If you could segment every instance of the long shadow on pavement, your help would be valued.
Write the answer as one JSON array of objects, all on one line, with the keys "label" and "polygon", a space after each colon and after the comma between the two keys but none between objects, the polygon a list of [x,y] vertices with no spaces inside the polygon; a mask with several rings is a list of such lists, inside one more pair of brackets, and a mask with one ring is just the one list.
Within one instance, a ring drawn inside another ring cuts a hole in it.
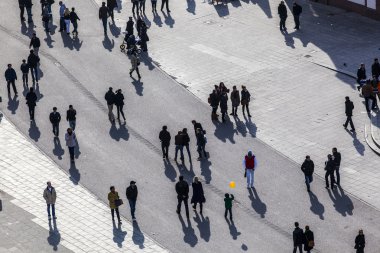
[{"label": "long shadow on pavement", "polygon": [[19,100],[17,98],[19,97],[15,95],[14,94],[13,98],[12,98],[9,93],[8,96],[8,105],[7,109],[10,111],[11,111],[12,114],[16,114],[16,112],[19,106]]},{"label": "long shadow on pavement", "polygon": [[195,11],[196,9],[196,2],[193,0],[186,0],[187,2],[187,8],[186,10],[190,13],[194,15],[196,15]]},{"label": "long shadow on pavement", "polygon": [[217,4],[215,5],[214,3],[214,7],[216,11],[220,18],[221,17],[227,16],[231,13],[229,13],[228,5],[223,3],[221,4]]},{"label": "long shadow on pavement", "polygon": [[204,177],[206,184],[209,184],[211,182],[212,178],[211,174],[212,174],[210,167],[213,164],[207,159],[202,159],[200,162],[201,175]]},{"label": "long shadow on pavement", "polygon": [[162,27],[163,22],[162,21],[161,17],[155,12],[153,14],[153,21],[158,27]]},{"label": "long shadow on pavement", "polygon": [[144,244],[145,238],[143,234],[140,229],[138,224],[137,221],[134,221],[133,224],[133,230],[132,239],[134,243],[134,244],[138,245],[140,249],[144,249],[145,248]]},{"label": "long shadow on pavement", "polygon": [[238,232],[236,227],[232,219],[231,222],[226,216],[225,219],[229,227],[230,235],[231,235],[233,240],[237,240],[237,238],[240,234],[241,236],[241,232]]},{"label": "long shadow on pavement", "polygon": [[234,135],[235,132],[233,123],[232,123],[228,117],[227,115],[226,118],[226,122],[223,123],[219,121],[213,121],[213,125],[214,124],[216,128],[214,134],[217,138],[224,142],[225,142],[228,140],[233,144],[235,144]]},{"label": "long shadow on pavement", "polygon": [[338,212],[344,217],[348,215],[353,215],[353,212],[354,208],[353,203],[350,198],[346,195],[345,194],[343,188],[339,186],[338,189],[332,190],[328,189],[328,192],[329,196],[333,202],[336,210]]},{"label": "long shadow on pavement", "polygon": [[166,177],[170,179],[173,182],[175,182],[177,177],[177,175],[176,171],[174,167],[171,163],[169,159],[164,159],[165,173]]},{"label": "long shadow on pavement", "polygon": [[203,214],[200,214],[200,216],[196,210],[195,213],[196,216],[195,216],[194,220],[197,224],[200,234],[200,237],[207,242],[210,240],[211,233],[210,230],[210,222],[209,217],[204,218]]},{"label": "long shadow on pavement", "polygon": [[191,223],[189,219],[187,220],[188,224],[187,227],[181,215],[178,215],[182,226],[182,229],[184,233],[184,242],[188,244],[192,247],[193,247],[198,243],[198,239],[196,235],[195,234],[194,230],[192,227]]},{"label": "long shadow on pavement", "polygon": [[109,23],[109,29],[111,33],[114,37],[118,38],[121,33],[121,28],[116,26],[114,23]]},{"label": "long shadow on pavement", "polygon": [[34,120],[30,122],[29,134],[30,138],[34,140],[36,142],[38,142],[39,137],[40,139],[41,134],[38,127],[35,122]]},{"label": "long shadow on pavement", "polygon": [[60,242],[61,238],[61,236],[59,232],[57,227],[56,220],[53,219],[53,226],[52,227],[52,222],[50,219],[49,222],[49,237],[47,238],[48,244],[52,246],[54,251],[58,251],[58,246]]},{"label": "long shadow on pavement", "polygon": [[266,204],[262,202],[255,188],[251,189],[247,189],[249,193],[249,197],[251,201],[252,208],[259,214],[261,218],[265,218],[265,213],[266,215],[267,209]]},{"label": "long shadow on pavement", "polygon": [[318,215],[321,220],[324,220],[324,216],[323,216],[325,209],[323,204],[319,202],[318,198],[317,197],[314,193],[310,192],[309,191],[309,196],[311,205],[310,209],[314,214]]},{"label": "long shadow on pavement", "polygon": [[364,156],[365,148],[365,147],[357,138],[356,132],[352,132],[347,129],[345,129],[353,138],[353,144],[358,153],[362,156]]},{"label": "long shadow on pavement", "polygon": [[137,95],[142,96],[143,96],[143,88],[144,90],[143,82],[142,82],[138,80],[133,77],[132,76],[132,81],[133,79],[132,84],[134,85],[136,92]]},{"label": "long shadow on pavement", "polygon": [[110,39],[107,34],[106,36],[105,34],[104,40],[102,42],[104,48],[111,52],[115,45],[115,43],[113,39],[112,38],[112,42]]},{"label": "long shadow on pavement", "polygon": [[53,154],[58,157],[59,160],[62,160],[62,157],[65,151],[62,148],[59,137],[54,137],[53,141],[54,145]]},{"label": "long shadow on pavement", "polygon": [[74,162],[71,162],[69,171],[70,177],[69,179],[73,182],[74,185],[77,185],[79,183],[81,176],[81,175]]},{"label": "long shadow on pavement", "polygon": [[110,129],[109,132],[110,136],[117,141],[120,141],[120,139],[126,140],[126,142],[129,138],[129,134],[128,129],[127,129],[125,124],[121,124],[118,129],[117,127],[116,129],[116,123],[112,124]]},{"label": "long shadow on pavement", "polygon": [[175,21],[171,16],[169,12],[168,16],[165,12],[162,11],[163,15],[165,20],[164,19],[165,24],[171,28],[173,28]]},{"label": "long shadow on pavement", "polygon": [[126,231],[122,231],[121,226],[121,225],[122,224],[118,223],[117,227],[115,221],[113,221],[113,241],[117,244],[119,248],[121,248],[123,247],[122,243],[123,243],[127,234],[127,232]]}]

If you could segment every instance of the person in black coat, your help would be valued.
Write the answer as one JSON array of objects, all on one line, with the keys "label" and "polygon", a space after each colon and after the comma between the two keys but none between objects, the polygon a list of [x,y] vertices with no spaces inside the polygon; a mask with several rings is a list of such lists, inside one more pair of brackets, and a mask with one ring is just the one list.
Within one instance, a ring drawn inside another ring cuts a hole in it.
[{"label": "person in black coat", "polygon": [[189,186],[187,182],[185,180],[184,182],[183,176],[179,176],[179,182],[177,182],[175,187],[177,195],[178,203],[176,212],[180,215],[181,207],[182,202],[184,202],[185,207],[186,211],[186,216],[188,220],[189,218],[188,202],[189,192]]},{"label": "person in black coat", "polygon": [[294,30],[295,29],[299,30],[300,22],[299,20],[300,16],[301,12],[302,14],[302,7],[295,2],[293,4],[293,13],[295,25],[295,26]]},{"label": "person in black coat", "polygon": [[33,87],[30,87],[30,89],[28,93],[26,95],[26,103],[28,106],[29,110],[30,120],[33,121],[34,119],[35,109],[37,98],[37,96],[34,91]]},{"label": "person in black coat", "polygon": [[138,36],[140,36],[141,29],[143,22],[142,18],[139,16],[138,17],[136,21],[136,27]]},{"label": "person in black coat", "polygon": [[36,33],[33,33],[30,43],[29,48],[32,48],[33,46],[33,50],[34,54],[38,56],[39,49],[41,45],[40,40],[36,35]]},{"label": "person in black coat", "polygon": [[111,17],[113,24],[114,22],[114,8],[118,8],[118,6],[116,0],[107,0],[107,4],[109,16]]},{"label": "person in black coat", "polygon": [[130,207],[131,211],[132,220],[136,221],[135,214],[135,210],[138,193],[138,190],[136,184],[135,186],[136,182],[135,181],[131,181],[129,187],[127,187],[126,192],[126,196],[129,202]]},{"label": "person in black coat", "polygon": [[221,96],[220,97],[220,107],[222,115],[222,122],[223,122],[227,121],[225,120],[225,116],[227,113],[228,109],[228,105],[227,100],[228,102],[228,97],[226,92],[222,92]]},{"label": "person in black coat", "polygon": [[178,131],[178,133],[175,137],[175,156],[174,160],[177,161],[177,156],[179,150],[180,152],[180,158],[182,162],[184,161],[183,148],[183,139],[182,132],[180,131]]},{"label": "person in black coat", "polygon": [[364,230],[360,229],[358,234],[355,239],[355,246],[354,248],[356,249],[356,253],[364,253],[365,243],[365,234],[364,236],[363,231]]},{"label": "person in black coat", "polygon": [[348,96],[346,96],[345,99],[345,113],[347,117],[346,121],[343,125],[343,126],[346,130],[348,123],[350,123],[351,130],[349,131],[354,132],[355,132],[355,128],[352,120],[354,105],[352,101],[351,102]]},{"label": "person in black coat", "polygon": [[116,121],[115,120],[115,117],[113,113],[113,106],[115,102],[115,94],[112,87],[109,87],[109,91],[105,94],[105,100],[107,101],[108,111],[109,120],[112,122]]},{"label": "person in black coat", "polygon": [[299,227],[299,223],[297,222],[295,222],[295,228],[293,232],[293,244],[294,248],[293,249],[293,253],[295,253],[297,252],[297,248],[300,250],[298,251],[302,253],[302,246],[304,242],[304,234],[302,229],[300,228]]},{"label": "person in black coat", "polygon": [[198,122],[197,122],[194,120],[192,120],[192,123],[194,127],[195,135],[197,132],[198,127],[200,129],[201,129],[202,132],[203,130],[203,129],[202,125]]},{"label": "person in black coat", "polygon": [[219,104],[220,99],[218,94],[217,89],[214,89],[212,93],[209,96],[208,102],[212,108],[212,114],[211,116],[212,120],[218,120],[218,116],[217,111]]},{"label": "person in black coat", "polygon": [[202,158],[202,153],[206,159],[207,157],[207,153],[205,149],[206,142],[206,138],[204,134],[206,132],[204,131],[199,128],[196,130],[196,134],[197,144],[196,142],[197,147],[197,151],[199,155],[199,157],[197,159],[199,162]]},{"label": "person in black coat", "polygon": [[301,167],[301,169],[305,176],[305,182],[307,187],[307,191],[310,192],[310,184],[313,180],[314,164],[312,160],[311,160],[309,155],[307,155],[306,158]]},{"label": "person in black coat", "polygon": [[24,60],[23,58],[22,63],[20,67],[20,71],[21,69],[22,75],[23,85],[29,86],[28,85],[28,80],[29,68],[28,63],[27,65],[25,58]]},{"label": "person in black coat", "polygon": [[127,33],[125,37],[127,38],[131,35],[133,35],[134,27],[134,22],[132,17],[129,17],[129,19],[126,24],[126,31]]},{"label": "person in black coat", "polygon": [[25,2],[27,1],[23,0],[18,0],[20,11],[20,18],[21,22],[25,21],[24,13],[25,11]]},{"label": "person in black coat", "polygon": [[335,167],[336,179],[336,184],[339,185],[340,185],[340,175],[339,171],[341,160],[341,156],[340,152],[338,152],[336,147],[335,146],[332,150],[333,159]]},{"label": "person in black coat", "polygon": [[309,226],[305,226],[304,239],[305,239],[304,250],[308,253],[312,252],[311,251],[314,247],[314,236],[313,232],[309,229]]},{"label": "person in black coat", "polygon": [[278,13],[280,17],[280,29],[281,31],[285,30],[286,32],[286,27],[285,23],[287,18],[287,9],[284,3],[284,1],[281,1],[278,7]]},{"label": "person in black coat", "polygon": [[117,108],[117,118],[120,122],[120,112],[124,120],[124,122],[126,121],[123,110],[124,102],[124,96],[121,89],[119,89],[116,91],[115,98],[115,104]]},{"label": "person in black coat", "polygon": [[141,48],[144,52],[148,51],[147,46],[147,41],[149,41],[149,38],[147,34],[147,27],[144,21],[143,22],[140,29]]},{"label": "person in black coat", "polygon": [[52,124],[53,128],[53,132],[57,138],[59,135],[59,124],[61,120],[61,117],[59,112],[57,112],[57,107],[53,107],[53,112],[51,112],[49,117],[50,121]]},{"label": "person in black coat", "polygon": [[27,63],[31,71],[32,79],[34,85],[35,81],[38,85],[38,64],[40,60],[40,58],[36,55],[34,54],[34,50],[30,50],[30,53],[27,60]]},{"label": "person in black coat", "polygon": [[186,149],[188,154],[190,163],[191,163],[191,154],[189,148],[189,146],[190,138],[187,132],[187,128],[184,128],[182,131],[182,141],[183,145]]},{"label": "person in black coat", "polygon": [[334,189],[334,181],[335,183],[334,174],[335,164],[332,158],[332,155],[330,154],[327,155],[328,159],[325,163],[325,171],[326,171],[325,175],[326,189],[330,188],[329,187],[329,184],[328,177],[330,177],[330,181],[331,189]]},{"label": "person in black coat", "polygon": [[357,87],[358,91],[359,91],[361,87],[362,87],[365,82],[366,78],[367,79],[365,66],[362,62],[360,65],[360,66],[357,71],[357,83],[360,85]]},{"label": "person in black coat", "polygon": [[17,75],[14,69],[13,69],[11,64],[8,64],[7,66],[7,70],[5,72],[5,77],[7,84],[8,95],[10,95],[10,84],[12,84],[12,87],[15,94],[17,97],[17,90],[15,84],[15,80],[17,80]]},{"label": "person in black coat", "polygon": [[167,126],[163,126],[162,129],[159,134],[159,138],[161,142],[161,144],[163,155],[164,160],[165,158],[168,159],[168,151],[170,143],[171,137],[170,133],[167,130]]},{"label": "person in black coat", "polygon": [[198,202],[200,206],[200,214],[202,214],[203,204],[205,201],[204,193],[203,189],[202,184],[197,176],[195,176],[193,180],[192,186],[193,190],[193,195],[191,199],[192,206],[194,211],[196,211],[196,208]]},{"label": "person in black coat", "polygon": [[75,11],[75,9],[73,6],[70,13],[70,20],[73,25],[74,30],[73,28],[72,34],[74,34],[74,32],[77,36],[78,34],[78,30],[77,32],[78,25],[78,21],[77,23],[78,19],[80,22],[80,19]]},{"label": "person in black coat", "polygon": [[374,62],[371,67],[372,72],[372,76],[375,76],[377,80],[378,78],[379,80],[380,72],[380,64],[377,57],[376,59],[375,57]]},{"label": "person in black coat", "polygon": [[104,35],[107,35],[107,20],[109,16],[109,11],[107,7],[106,8],[106,3],[104,2],[102,2],[102,6],[99,9],[99,19],[102,20],[104,31]]},{"label": "person in black coat", "polygon": [[249,110],[249,105],[251,96],[249,92],[246,87],[243,84],[241,92],[241,98],[242,110],[244,117],[245,115],[245,109],[247,110],[248,116],[249,117],[251,117]]}]

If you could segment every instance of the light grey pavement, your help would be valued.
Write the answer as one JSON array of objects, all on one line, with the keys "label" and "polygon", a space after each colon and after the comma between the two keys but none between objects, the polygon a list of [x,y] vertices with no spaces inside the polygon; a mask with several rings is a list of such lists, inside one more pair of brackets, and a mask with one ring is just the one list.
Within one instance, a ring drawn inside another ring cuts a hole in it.
[{"label": "light grey pavement", "polygon": [[[309,224],[318,239],[317,252],[353,252],[353,240],[359,227],[365,228],[368,243],[367,252],[376,252],[379,239],[379,212],[343,190],[329,192],[324,189],[322,180],[317,176],[312,187],[313,194],[307,194],[298,164],[281,155],[258,139],[253,137],[259,134],[255,121],[240,118],[236,130],[233,123],[221,124],[212,124],[209,119],[209,107],[180,86],[151,63],[156,58],[144,57],[142,65],[142,83],[132,81],[125,72],[129,67],[129,60],[117,50],[123,36],[119,34],[121,28],[114,27],[108,38],[99,37],[103,31],[97,17],[97,7],[90,1],[68,1],[68,6],[74,4],[82,20],[79,27],[80,37],[74,41],[55,32],[41,48],[41,68],[44,74],[39,86],[40,99],[36,111],[36,125],[30,125],[23,95],[9,102],[5,96],[1,108],[7,117],[63,170],[74,184],[78,182],[104,201],[110,185],[114,185],[122,193],[131,180],[136,180],[140,191],[137,206],[137,216],[140,228],[145,234],[173,252],[232,252],[237,251],[260,252],[287,252],[292,247],[291,234],[294,220],[299,220],[302,226]],[[191,122],[194,118],[201,122],[208,133],[207,149],[210,154],[210,160],[177,166],[174,162],[163,163],[157,138],[162,125],[167,124],[173,136],[176,130],[186,127],[190,130],[192,155],[196,154]],[[200,175],[203,180],[207,200],[204,211],[204,219],[193,213],[189,223],[179,219],[175,213],[176,201],[174,182],[179,174],[184,174],[189,181],[194,174]],[[57,106],[62,114],[69,104],[73,104],[78,111],[77,133],[80,149],[77,155],[76,165],[70,167],[62,136],[67,123],[61,122],[61,143],[53,141],[48,115],[53,106]],[[20,32],[18,15],[1,18],[0,39],[5,46],[1,51],[1,65],[11,62],[16,63],[27,54],[28,37]],[[110,86],[123,89],[126,97],[125,112],[128,124],[111,126],[107,120],[107,114],[103,96]],[[259,162],[256,178],[256,192],[247,192],[241,168],[241,158],[252,146]],[[234,211],[235,224],[228,224],[223,218],[223,194],[228,191],[233,193],[237,200]],[[18,13],[18,5],[8,0],[0,3],[0,8],[8,7],[11,13]],[[40,23],[36,22],[36,29],[41,39],[46,40]],[[237,187],[233,190],[228,188],[228,181],[237,181]],[[125,217],[130,217],[128,207],[124,206],[121,211]],[[156,38],[152,32],[151,41]],[[40,10],[36,4],[34,10]],[[55,14],[54,23],[58,21]],[[21,89],[20,81],[17,88]],[[104,215],[110,220],[109,214]]]}]

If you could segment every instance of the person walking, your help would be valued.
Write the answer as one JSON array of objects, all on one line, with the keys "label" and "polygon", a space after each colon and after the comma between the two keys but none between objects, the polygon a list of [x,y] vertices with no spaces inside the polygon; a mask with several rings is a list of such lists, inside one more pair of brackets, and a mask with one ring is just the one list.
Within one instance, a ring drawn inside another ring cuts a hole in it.
[{"label": "person walking", "polygon": [[[44,190],[43,194],[43,198],[45,199],[47,206],[48,219],[51,220],[51,215],[52,213],[53,219],[57,219],[56,215],[55,214],[55,205],[56,199],[57,197],[55,188],[52,186],[50,181],[47,182],[47,186]],[[51,212],[50,211],[51,208]]]},{"label": "person walking", "polygon": [[76,140],[76,136],[74,131],[70,128],[68,128],[66,133],[65,136],[66,145],[68,146],[70,156],[70,160],[73,164],[75,162],[75,158],[74,153],[75,155]]},{"label": "person walking", "polygon": [[142,25],[140,31],[140,36],[141,48],[143,52],[147,52],[148,51],[147,47],[147,43],[149,40],[149,36],[147,34],[147,29],[148,29],[145,22],[143,20]]},{"label": "person walking", "polygon": [[156,8],[157,4],[157,0],[151,0],[151,1],[153,16],[155,12],[157,15],[157,9]]},{"label": "person walking", "polygon": [[314,241],[314,235],[312,231],[310,230],[309,226],[305,226],[304,239],[305,239],[304,246],[304,250],[308,253],[310,253],[312,249],[313,249],[315,244]]},{"label": "person walking", "polygon": [[115,102],[115,94],[112,87],[109,87],[109,91],[105,94],[105,100],[107,101],[108,111],[109,120],[113,123],[115,122],[115,117],[113,113],[113,106]]},{"label": "person walking", "polygon": [[162,0],[161,9],[162,12],[165,5],[166,5],[166,9],[168,13],[170,12],[169,7],[169,0]]},{"label": "person walking", "polygon": [[140,61],[137,55],[137,54],[136,50],[133,50],[131,56],[131,68],[129,72],[130,77],[132,78],[132,74],[135,70],[138,76],[138,80],[140,81],[141,77],[139,70]]},{"label": "person walking", "polygon": [[226,121],[225,117],[228,111],[228,103],[227,105],[228,98],[227,93],[223,91],[221,94],[220,99],[220,107],[222,115],[222,122],[224,123]]},{"label": "person walking", "polygon": [[209,96],[208,101],[210,105],[212,108],[212,113],[211,118],[214,122],[214,120],[218,120],[218,116],[217,111],[219,105],[220,99],[219,95],[217,91],[217,89],[214,89],[212,93]]},{"label": "person walking", "polygon": [[164,159],[168,159],[168,151],[170,143],[171,137],[170,133],[167,130],[167,126],[164,125],[162,128],[162,129],[159,134],[159,138],[161,142],[161,144],[163,156]]},{"label": "person walking", "polygon": [[17,80],[17,76],[16,71],[12,68],[12,64],[8,64],[7,66],[7,70],[5,72],[5,77],[7,84],[7,89],[9,97],[10,95],[10,86],[12,83],[12,87],[15,95],[17,96],[18,94],[15,84],[15,80]]},{"label": "person walking", "polygon": [[237,116],[237,109],[240,104],[240,96],[239,91],[238,91],[236,86],[233,86],[233,89],[230,95],[231,102],[232,106],[232,111],[230,115],[235,116]]},{"label": "person walking", "polygon": [[305,176],[305,182],[307,187],[307,191],[310,192],[310,184],[313,180],[314,164],[312,160],[311,160],[309,155],[307,155],[305,160],[301,166],[301,169]]},{"label": "person walking", "polygon": [[109,16],[110,16],[113,23],[115,23],[114,20],[114,9],[117,8],[118,8],[117,1],[115,0],[107,0],[107,4]]},{"label": "person walking", "polygon": [[24,86],[28,87],[28,80],[29,68],[28,64],[27,64],[25,59],[23,59],[21,64],[20,69],[22,73],[22,77],[23,83]]},{"label": "person walking", "polygon": [[359,85],[357,88],[359,92],[360,90],[360,89],[363,85],[364,84],[366,79],[367,79],[366,73],[365,64],[361,63],[360,66],[357,71],[357,82]]},{"label": "person walking", "polygon": [[196,207],[199,202],[200,208],[200,214],[202,214],[203,206],[203,204],[205,201],[204,193],[202,184],[197,176],[195,176],[193,180],[192,186],[193,190],[193,194],[191,199],[191,203],[194,211],[196,211]]},{"label": "person walking", "polygon": [[293,13],[295,25],[294,29],[299,30],[300,28],[299,29],[300,23],[300,16],[302,12],[302,8],[301,6],[296,3],[298,2],[294,2],[293,5]]},{"label": "person walking", "polygon": [[331,189],[334,189],[334,182],[335,184],[334,175],[335,164],[332,158],[332,155],[330,154],[327,155],[328,159],[325,163],[325,171],[326,171],[325,175],[326,189],[329,189],[329,184],[328,177],[330,177],[330,181]]},{"label": "person walking", "polygon": [[233,194],[225,193],[225,199],[224,197],[225,207],[225,212],[224,217],[227,218],[227,214],[229,213],[230,220],[232,221],[233,219],[232,212],[232,208],[233,204],[234,196]]},{"label": "person walking", "polygon": [[27,12],[28,19],[28,23],[33,23],[33,22],[32,15],[33,17],[32,11],[32,7],[33,5],[32,0],[25,0],[25,8]]},{"label": "person walking", "polygon": [[116,212],[117,217],[119,225],[120,224],[122,223],[120,218],[119,209],[117,204],[121,204],[119,203],[115,203],[116,201],[120,202],[119,199],[120,199],[119,196],[118,192],[116,191],[114,186],[112,186],[110,187],[110,191],[108,194],[109,205],[111,210],[112,219],[114,222],[114,213]]},{"label": "person walking", "polygon": [[207,158],[207,153],[205,149],[205,144],[206,146],[207,140],[205,135],[205,131],[199,128],[196,130],[196,134],[197,144],[196,142],[197,147],[197,151],[199,156],[197,159],[199,162],[202,158],[202,153],[204,156],[204,158]]},{"label": "person walking", "polygon": [[30,89],[28,93],[26,95],[26,103],[28,106],[30,118],[31,122],[32,121],[34,120],[35,112],[36,103],[37,99],[37,95],[35,94],[34,89],[33,87],[30,87]]},{"label": "person walking", "polygon": [[45,6],[43,12],[42,20],[45,28],[45,32],[49,33],[50,31],[49,27],[50,17],[49,10],[48,12],[47,6]]},{"label": "person walking", "polygon": [[55,1],[53,0],[47,0],[46,2],[46,6],[45,6],[47,9],[48,13],[50,17],[51,19],[52,17],[52,12],[51,8],[52,4],[54,4]]},{"label": "person walking", "polygon": [[256,165],[256,161],[255,157],[252,152],[253,151],[248,151],[248,154],[244,157],[243,162],[243,167],[245,171],[245,175],[247,179],[247,188],[254,188],[254,174]]},{"label": "person walking", "polygon": [[65,27],[64,14],[66,8],[65,4],[61,1],[59,1],[59,6],[61,7],[59,7],[60,23],[60,27],[59,32],[60,32],[64,31],[66,26]]},{"label": "person walking", "polygon": [[247,110],[248,116],[249,117],[251,117],[249,110],[249,104],[251,96],[249,92],[246,87],[246,86],[243,85],[242,87],[241,96],[242,111],[244,116],[245,116],[245,109]]},{"label": "person walking", "polygon": [[180,215],[181,209],[181,205],[183,201],[184,203],[186,212],[186,216],[188,220],[189,218],[188,199],[189,190],[189,186],[187,182],[185,181],[184,180],[183,175],[179,176],[179,182],[176,183],[175,187],[177,195],[178,203],[176,212]]},{"label": "person walking", "polygon": [[27,60],[27,63],[29,67],[31,72],[32,80],[33,84],[37,83],[38,86],[38,64],[40,61],[40,57],[34,54],[34,50],[30,50],[30,53]]},{"label": "person walking", "polygon": [[197,122],[196,120],[192,120],[192,123],[194,128],[195,136],[197,134],[197,130],[198,128],[202,131],[203,131],[203,127],[202,127],[201,123]]},{"label": "person walking", "polygon": [[40,46],[41,46],[40,40],[36,35],[36,33],[33,33],[30,43],[29,48],[32,48],[33,47],[34,54],[37,56],[38,56]]},{"label": "person walking", "polygon": [[102,6],[99,9],[99,19],[103,21],[102,22],[104,30],[104,34],[106,37],[107,33],[107,20],[109,16],[109,11],[107,7],[106,8],[106,3],[104,2],[102,2]]},{"label": "person walking", "polygon": [[349,122],[351,128],[350,132],[355,132],[355,128],[352,120],[354,105],[352,101],[350,100],[348,96],[346,96],[345,99],[345,113],[347,117],[346,121],[343,125],[343,127],[346,129]]},{"label": "person walking", "polygon": [[371,109],[370,111],[369,105],[369,101],[372,100],[372,107],[374,107],[373,95],[373,88],[372,88],[370,80],[366,80],[366,82],[362,87],[361,91],[363,96],[365,100],[365,105],[367,113],[370,113]]},{"label": "person walking", "polygon": [[190,138],[187,132],[187,128],[184,128],[182,131],[182,139],[183,137],[182,141],[183,145],[186,149],[189,157],[189,161],[191,164],[191,155],[189,147]]},{"label": "person walking", "polygon": [[360,229],[358,234],[355,239],[355,246],[354,248],[356,249],[356,253],[364,253],[365,243],[365,234],[364,236],[363,231],[364,230]]},{"label": "person walking", "polygon": [[139,0],[131,0],[132,2],[132,12],[134,16],[135,14],[135,9],[137,13],[138,16],[139,14]]},{"label": "person walking", "polygon": [[76,113],[77,115],[75,108],[74,110],[73,105],[69,105],[69,109],[67,111],[66,115],[66,119],[69,123],[70,128],[74,131],[75,131],[76,123]]},{"label": "person walking", "polygon": [[180,152],[180,159],[183,163],[184,159],[183,150],[183,141],[182,132],[180,131],[178,131],[178,133],[175,137],[175,156],[174,160],[177,162],[177,156],[179,150]]},{"label": "person walking", "polygon": [[280,19],[280,31],[285,31],[287,30],[286,27],[285,23],[287,18],[287,9],[284,3],[284,1],[281,1],[278,7],[278,12]]},{"label": "person walking", "polygon": [[131,212],[132,220],[134,221],[136,220],[135,216],[135,212],[136,202],[138,194],[138,190],[135,181],[130,181],[130,185],[126,190],[126,196],[129,202]]},{"label": "person walking", "polygon": [[336,184],[339,185],[340,185],[340,174],[339,172],[341,160],[341,156],[340,152],[338,152],[336,147],[335,146],[332,150],[332,154],[335,167],[334,170],[336,174]]},{"label": "person walking", "polygon": [[70,12],[68,8],[67,7],[64,11],[64,16],[65,30],[67,35],[71,34],[70,33],[70,23],[71,21]]},{"label": "person walking", "polygon": [[126,38],[127,38],[131,35],[133,35],[134,27],[134,22],[132,17],[129,17],[129,19],[126,24],[126,31],[127,33]]},{"label": "person walking", "polygon": [[141,15],[144,14],[145,14],[145,6],[146,0],[139,0],[139,10]]},{"label": "person walking", "polygon": [[56,137],[60,136],[59,135],[59,124],[61,120],[61,117],[59,112],[57,112],[57,107],[53,107],[53,112],[51,112],[49,117],[51,124],[52,122],[53,132]]},{"label": "person walking", "polygon": [[297,222],[295,222],[295,228],[293,232],[293,253],[297,253],[297,247],[301,253],[303,252],[302,250],[302,246],[304,242],[304,234],[302,229],[300,228],[299,227],[299,223]]},{"label": "person walking", "polygon": [[375,57],[374,62],[371,67],[372,76],[376,77],[377,81],[379,79],[380,73],[380,64],[377,57],[376,59]]},{"label": "person walking", "polygon": [[25,20],[24,14],[25,12],[25,7],[26,1],[24,0],[18,0],[18,2],[20,10],[20,18],[21,22],[24,22]]},{"label": "person walking", "polygon": [[80,22],[80,19],[75,11],[75,9],[73,6],[70,13],[70,20],[72,24],[74,29],[73,28],[72,34],[78,35],[78,30],[77,32],[78,26],[78,21],[77,23],[78,19]]},{"label": "person walking", "polygon": [[120,114],[121,114],[124,120],[124,124],[126,121],[126,119],[123,111],[124,101],[124,96],[121,89],[119,89],[116,91],[115,98],[115,103],[117,110],[117,118],[120,122]]}]

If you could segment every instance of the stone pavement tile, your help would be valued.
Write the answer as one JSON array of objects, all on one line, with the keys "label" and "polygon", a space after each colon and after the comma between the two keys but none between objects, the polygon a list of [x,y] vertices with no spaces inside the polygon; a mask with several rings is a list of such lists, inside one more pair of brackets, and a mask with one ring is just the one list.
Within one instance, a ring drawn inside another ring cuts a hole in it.
[{"label": "stone pavement tile", "polygon": [[[123,219],[123,224],[120,231],[112,228],[109,208],[104,204],[100,204],[98,199],[81,186],[73,184],[65,173],[58,168],[54,163],[37,149],[34,145],[26,143],[24,137],[3,116],[0,126],[0,153],[6,154],[5,159],[1,159],[0,164],[1,173],[0,178],[0,186],[3,191],[11,195],[14,199],[9,201],[22,211],[22,215],[29,214],[36,217],[28,220],[31,225],[24,230],[31,233],[20,236],[19,241],[27,244],[45,233],[51,235],[48,239],[44,238],[40,248],[52,249],[48,244],[56,245],[62,250],[71,250],[75,252],[96,252],[97,247],[102,247],[108,252],[124,252],[126,247],[133,253],[139,246],[134,244],[131,238],[133,227],[127,220]],[[47,180],[51,180],[56,189],[57,193],[56,213],[58,217],[55,228],[47,222],[46,206],[42,194]],[[145,235],[145,246],[148,249],[156,244],[154,252],[168,252]],[[22,229],[23,223],[15,223],[9,230],[13,236]],[[29,156],[20,156],[16,154],[29,154]],[[40,162],[29,162],[29,159]],[[14,145],[22,142],[23,145]],[[104,233],[97,232],[102,230]],[[55,235],[60,237],[51,237]],[[38,250],[35,252],[44,252]]]}]

